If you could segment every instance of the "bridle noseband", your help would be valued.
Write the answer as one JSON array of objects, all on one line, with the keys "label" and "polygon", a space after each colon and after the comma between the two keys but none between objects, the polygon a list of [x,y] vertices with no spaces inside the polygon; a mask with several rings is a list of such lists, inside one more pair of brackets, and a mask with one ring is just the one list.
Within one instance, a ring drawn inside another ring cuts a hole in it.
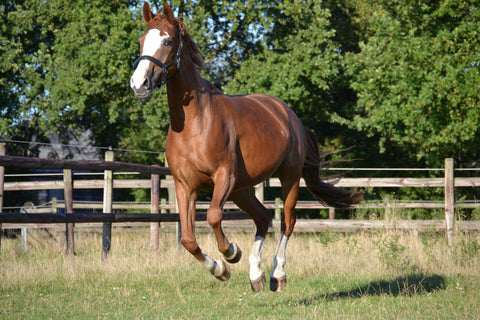
[{"label": "bridle noseband", "polygon": [[181,57],[181,53],[183,46],[183,42],[181,30],[177,24],[175,24],[178,31],[179,37],[179,46],[175,57],[170,63],[166,64],[163,63],[159,60],[151,56],[145,55],[140,57],[135,61],[133,69],[136,70],[137,67],[141,60],[148,60],[152,62],[158,66],[162,69],[162,76],[160,84],[155,88],[161,89],[163,85],[171,79],[174,75],[168,78],[168,72],[169,74],[168,68],[169,68],[176,63],[177,65],[176,69],[178,69],[180,65]]}]

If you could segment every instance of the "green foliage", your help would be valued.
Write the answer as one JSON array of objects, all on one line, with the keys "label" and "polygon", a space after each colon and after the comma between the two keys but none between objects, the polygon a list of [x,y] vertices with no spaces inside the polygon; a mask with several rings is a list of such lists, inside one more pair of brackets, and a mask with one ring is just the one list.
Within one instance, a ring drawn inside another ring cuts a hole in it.
[{"label": "green foliage", "polygon": [[405,272],[411,272],[416,271],[415,267],[412,263],[411,258],[406,253],[407,247],[400,243],[400,235],[396,234],[392,234],[384,233],[376,240],[374,242],[378,249],[378,257],[380,261],[386,270],[399,270]]},{"label": "green foliage", "polygon": [[[23,121],[40,130],[39,136],[56,132],[62,135],[72,130],[78,134],[90,129],[93,134],[92,144],[161,151],[164,145],[168,122],[165,103],[139,102],[131,93],[128,80],[132,72],[132,64],[138,53],[138,40],[144,27],[139,11],[132,11],[130,6],[138,6],[138,2],[127,2],[93,0],[77,2],[59,0],[47,1],[28,0],[19,4],[9,1],[2,5],[1,17],[4,22],[2,26],[0,60],[4,67],[1,76],[3,104],[1,108],[0,136],[9,137],[15,134],[19,122]],[[25,141],[34,138],[26,136]]]},{"label": "green foliage", "polygon": [[115,94],[127,88],[125,81],[130,68],[128,67],[133,51],[117,49],[131,47],[131,34],[137,27],[125,5],[118,2],[86,1],[78,3],[59,0],[46,2],[31,0],[19,5],[9,2],[3,5],[2,16],[5,24],[2,30],[2,52],[0,56],[7,73],[2,79],[8,91],[14,91],[19,102],[11,112],[18,117],[4,118],[0,128],[2,136],[8,135],[14,125],[21,119],[29,121],[31,126],[38,127],[47,134],[56,130],[77,129],[75,130],[94,129],[99,137],[105,134],[104,143],[117,141],[115,135],[118,130],[113,124],[126,115],[122,109],[127,100],[124,95]]},{"label": "green foliage", "polygon": [[324,246],[326,246],[335,241],[335,235],[327,228],[324,232],[320,232],[316,234],[316,236],[319,242]]},{"label": "green foliage", "polygon": [[292,107],[303,118],[307,126],[318,127],[313,124],[324,121],[327,117],[326,109],[331,99],[329,93],[332,81],[339,72],[341,57],[335,44],[330,39],[336,32],[329,27],[330,12],[324,9],[320,1],[294,1],[292,2],[281,2],[275,9],[275,19],[270,26],[270,31],[264,35],[262,50],[257,54],[244,61],[233,80],[226,85],[225,91],[232,94],[251,93],[264,93],[279,97]]},{"label": "green foliage", "polygon": [[478,145],[480,141],[479,126],[480,121],[478,87],[480,80],[480,62],[478,54],[480,47],[478,40],[480,29],[480,9],[473,2],[455,1],[426,2],[402,1],[380,1],[378,10],[374,13],[370,21],[371,35],[366,42],[360,44],[361,52],[347,55],[348,74],[353,78],[352,87],[357,93],[358,99],[354,114],[350,115],[349,120],[335,119],[371,137],[378,137],[380,152],[385,153],[392,148],[410,155],[428,166],[441,166],[445,157],[453,157],[466,164],[478,158]]},{"label": "green foliage", "polygon": [[[285,100],[299,115],[306,127],[312,128],[327,151],[356,146],[350,151],[357,167],[442,167],[444,157],[455,157],[457,166],[479,166],[480,120],[478,86],[480,82],[480,20],[479,6],[475,1],[446,0],[438,1],[361,0],[228,1],[171,0],[171,5],[203,52],[207,67],[203,75],[228,94],[267,93]],[[0,137],[47,142],[48,134],[56,130],[62,137],[67,132],[91,132],[93,145],[156,151],[164,150],[169,119],[165,90],[159,91],[148,101],[135,100],[129,87],[132,65],[139,52],[138,39],[145,29],[139,0],[124,1],[6,0],[0,6]],[[151,153],[126,153],[121,160],[142,163],[162,163],[162,159]],[[438,199],[443,191],[410,190],[395,193],[400,199],[407,192],[409,198]],[[376,189],[369,195],[371,199],[380,199],[386,192]],[[164,1],[150,1],[155,12],[160,11]],[[9,154],[27,155],[27,150],[10,148]],[[414,218],[429,217],[422,212],[412,212]]]},{"label": "green foliage", "polygon": [[456,263],[465,266],[469,266],[474,264],[476,259],[480,256],[480,244],[477,238],[473,237],[464,237],[460,239],[455,245],[454,256]]}]

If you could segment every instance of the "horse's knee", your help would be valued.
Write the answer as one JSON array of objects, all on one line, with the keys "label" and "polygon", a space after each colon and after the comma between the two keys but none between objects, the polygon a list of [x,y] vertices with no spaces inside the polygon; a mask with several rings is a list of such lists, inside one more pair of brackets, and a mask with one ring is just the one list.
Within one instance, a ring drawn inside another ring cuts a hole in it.
[{"label": "horse's knee", "polygon": [[207,221],[210,226],[215,229],[216,228],[221,226],[222,217],[222,213],[221,209],[217,208],[209,208],[207,211]]}]

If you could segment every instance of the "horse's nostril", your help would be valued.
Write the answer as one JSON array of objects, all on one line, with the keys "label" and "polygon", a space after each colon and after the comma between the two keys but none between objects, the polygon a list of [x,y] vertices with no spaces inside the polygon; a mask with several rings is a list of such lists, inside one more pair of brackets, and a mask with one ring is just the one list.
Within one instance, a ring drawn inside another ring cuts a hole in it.
[{"label": "horse's nostril", "polygon": [[143,86],[144,89],[149,89],[150,87],[150,80],[149,78],[145,78],[145,79],[142,86]]}]

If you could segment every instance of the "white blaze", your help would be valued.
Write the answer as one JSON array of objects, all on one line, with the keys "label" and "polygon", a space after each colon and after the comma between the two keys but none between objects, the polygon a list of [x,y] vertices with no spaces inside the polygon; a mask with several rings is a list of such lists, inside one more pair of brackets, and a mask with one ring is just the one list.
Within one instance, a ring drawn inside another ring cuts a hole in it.
[{"label": "white blaze", "polygon": [[[165,39],[169,37],[168,33],[161,34],[159,29],[151,29],[146,35],[144,42],[142,56],[153,56],[161,47]],[[150,61],[148,60],[141,60],[138,65],[131,79],[131,87],[134,89],[138,89],[142,86],[145,81],[146,75],[149,67]]]}]

